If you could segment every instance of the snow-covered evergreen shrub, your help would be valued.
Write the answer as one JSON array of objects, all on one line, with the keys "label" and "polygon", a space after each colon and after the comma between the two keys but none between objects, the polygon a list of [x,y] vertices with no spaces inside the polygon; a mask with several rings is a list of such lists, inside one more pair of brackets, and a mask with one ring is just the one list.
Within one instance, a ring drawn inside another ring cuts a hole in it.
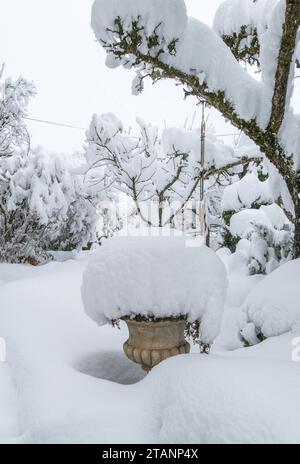
[{"label": "snow-covered evergreen shrub", "polygon": [[96,219],[96,209],[87,194],[82,177],[71,173],[63,161],[57,156],[46,154],[39,149],[26,154],[20,155],[13,155],[5,161],[0,159],[0,171],[1,175],[0,190],[0,209],[2,213],[0,217],[1,230],[0,247],[0,261],[22,262],[33,258],[38,262],[46,257],[47,251],[54,250],[62,250],[69,251],[75,249],[80,249],[94,240]]},{"label": "snow-covered evergreen shrub", "polygon": [[237,254],[247,266],[250,275],[270,272],[292,257],[293,239],[293,228],[283,211],[275,202],[275,198],[272,194],[269,179],[263,181],[259,179],[258,173],[252,172],[225,188],[222,201],[223,221],[223,246],[228,248],[233,254]]},{"label": "snow-covered evergreen shrub", "polygon": [[28,262],[35,264],[49,258],[47,251],[56,249],[69,250],[81,248],[94,240],[96,220],[96,211],[87,190],[83,176],[72,172],[72,165],[63,158],[45,153],[41,149],[31,150],[29,137],[24,120],[27,114],[27,106],[30,98],[35,92],[34,85],[20,77],[15,83],[10,79],[5,81],[0,90],[1,95],[0,100],[0,261],[11,262]]},{"label": "snow-covered evergreen shrub", "polygon": [[[247,225],[238,243],[236,252],[244,255],[250,275],[259,274],[268,274],[279,266],[292,258],[293,236],[291,225],[287,223],[281,227],[279,221],[275,226],[270,222],[267,214],[262,213],[261,218],[261,222],[254,218],[249,228]],[[241,213],[238,213],[234,219],[237,221],[241,220]],[[246,210],[243,212],[252,214],[254,212]],[[276,207],[277,205],[271,205]]]},{"label": "snow-covered evergreen shrub", "polygon": [[223,246],[229,248],[231,252],[235,252],[240,237],[231,233],[230,224],[232,217],[238,212],[245,209],[258,209],[262,205],[271,204],[274,200],[271,194],[268,181],[262,182],[259,179],[257,173],[245,173],[241,179],[236,175],[236,179],[232,179],[232,183],[224,189],[221,206],[223,225]]},{"label": "snow-covered evergreen shrub", "polygon": [[66,251],[79,250],[90,246],[96,239],[97,205],[97,201],[94,195],[88,189],[83,175],[74,172],[74,166],[77,166],[79,160],[69,157],[68,161],[60,156],[48,155],[38,155],[46,165],[46,169],[50,167],[52,172],[48,173],[48,179],[54,180],[53,187],[49,186],[49,191],[57,190],[57,197],[53,206],[52,214],[48,217],[49,231],[45,236],[43,243],[44,248],[48,250],[59,250]]}]

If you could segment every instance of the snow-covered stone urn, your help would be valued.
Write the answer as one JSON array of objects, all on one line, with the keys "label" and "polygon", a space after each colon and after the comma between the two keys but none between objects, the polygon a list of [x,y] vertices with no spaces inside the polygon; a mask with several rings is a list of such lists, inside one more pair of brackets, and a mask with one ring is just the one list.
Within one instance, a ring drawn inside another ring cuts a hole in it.
[{"label": "snow-covered stone urn", "polygon": [[186,321],[182,319],[166,319],[151,321],[139,321],[128,318],[124,318],[128,328],[129,334],[129,338],[124,344],[124,352],[129,359],[141,365],[144,370],[148,371],[165,359],[176,355],[189,353],[190,349],[190,345],[185,339],[184,333],[186,324]]},{"label": "snow-covered stone urn", "polygon": [[225,268],[218,256],[211,250],[204,246],[190,247],[191,239],[183,236],[159,236],[117,237],[107,240],[91,259],[83,276],[82,291],[82,298],[87,315],[101,326],[107,323],[117,324],[122,319],[128,325],[129,337],[124,346],[124,352],[129,359],[140,364],[147,371],[165,359],[176,355],[188,353],[190,347],[184,336],[184,330],[187,322],[200,324],[200,342],[206,345],[212,344],[220,329],[227,287],[227,280]]}]

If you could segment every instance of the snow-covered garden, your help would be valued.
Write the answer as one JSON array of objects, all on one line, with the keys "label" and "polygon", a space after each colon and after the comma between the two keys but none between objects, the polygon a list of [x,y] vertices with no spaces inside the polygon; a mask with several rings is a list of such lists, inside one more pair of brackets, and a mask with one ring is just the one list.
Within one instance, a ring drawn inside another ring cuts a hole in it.
[{"label": "snow-covered garden", "polygon": [[[114,111],[90,115],[83,147],[72,153],[54,153],[45,146],[34,146],[28,124],[31,103],[39,89],[28,79],[7,77],[4,64],[0,72],[0,443],[25,444],[83,443],[114,444],[300,443],[300,83],[300,2],[292,0],[219,0],[212,27],[188,15],[185,0],[93,0],[91,25],[99,51],[106,53],[106,64],[112,75],[125,67],[135,100],[151,83],[183,87],[183,97],[192,101],[200,123],[189,116],[182,126],[141,119],[137,113],[134,126]],[[220,134],[216,126],[218,117],[225,118],[230,134]],[[171,111],[176,113],[178,101],[173,101]],[[99,74],[99,94],[103,91]],[[85,86],[89,85],[87,69]]]}]

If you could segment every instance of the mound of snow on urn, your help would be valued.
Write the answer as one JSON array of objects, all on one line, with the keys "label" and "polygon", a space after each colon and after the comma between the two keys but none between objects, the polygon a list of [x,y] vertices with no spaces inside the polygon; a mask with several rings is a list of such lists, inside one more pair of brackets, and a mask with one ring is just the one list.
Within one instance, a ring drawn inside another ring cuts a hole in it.
[{"label": "mound of snow on urn", "polygon": [[82,295],[86,313],[100,325],[126,317],[132,318],[141,317],[145,319],[185,318],[188,322],[201,321],[201,341],[210,345],[219,333],[222,318],[224,301],[227,289],[227,280],[225,268],[220,260],[213,251],[203,246],[195,247],[188,247],[186,237],[177,237],[117,237],[107,241],[90,262],[83,276]]}]

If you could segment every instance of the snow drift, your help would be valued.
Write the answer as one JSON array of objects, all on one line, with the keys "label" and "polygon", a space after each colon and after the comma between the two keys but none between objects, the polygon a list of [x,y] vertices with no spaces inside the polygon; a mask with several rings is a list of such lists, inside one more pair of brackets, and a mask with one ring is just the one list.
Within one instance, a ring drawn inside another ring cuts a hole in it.
[{"label": "snow drift", "polygon": [[243,329],[244,337],[251,343],[257,342],[254,335],[259,333],[266,337],[272,337],[283,334],[292,330],[300,320],[300,288],[299,284],[300,266],[300,259],[286,263],[264,279],[255,287],[245,300],[243,307],[247,321]]}]

